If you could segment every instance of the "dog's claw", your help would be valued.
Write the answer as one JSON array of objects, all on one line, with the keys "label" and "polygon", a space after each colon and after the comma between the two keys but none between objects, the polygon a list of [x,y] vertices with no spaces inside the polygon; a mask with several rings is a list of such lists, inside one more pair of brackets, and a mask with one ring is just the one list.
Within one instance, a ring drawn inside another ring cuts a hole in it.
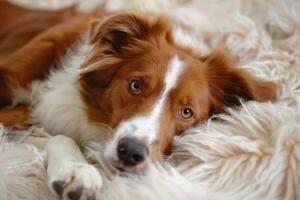
[{"label": "dog's claw", "polygon": [[72,190],[68,193],[68,198],[69,196],[70,200],[79,200],[81,196],[83,188],[81,187],[77,187],[76,189]]},{"label": "dog's claw", "polygon": [[56,193],[60,196],[62,196],[62,195],[64,188],[65,182],[63,181],[54,181],[52,184],[52,186]]}]

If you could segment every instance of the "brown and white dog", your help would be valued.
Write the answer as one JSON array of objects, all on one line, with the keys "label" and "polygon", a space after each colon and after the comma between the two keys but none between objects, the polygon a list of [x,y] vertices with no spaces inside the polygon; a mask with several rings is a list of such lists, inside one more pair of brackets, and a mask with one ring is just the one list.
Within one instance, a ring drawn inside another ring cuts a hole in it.
[{"label": "brown and white dog", "polygon": [[[65,199],[89,199],[102,184],[101,174],[92,166],[88,164],[74,140],[79,144],[85,144],[91,141],[96,141],[104,147],[104,157],[115,167],[123,171],[131,172],[145,170],[148,161],[162,160],[163,156],[170,152],[173,138],[196,123],[206,120],[214,114],[221,113],[229,106],[238,106],[241,100],[272,101],[276,100],[276,87],[274,83],[258,79],[240,68],[236,68],[225,52],[216,51],[207,56],[203,56],[189,47],[177,44],[173,25],[167,18],[135,13],[125,13],[109,14],[102,11],[96,11],[84,14],[76,12],[74,8],[69,8],[58,11],[30,10],[0,1],[0,103],[3,108],[0,112],[0,122],[10,126],[26,122],[30,114],[34,122],[40,124],[50,133],[56,136],[49,140],[45,148],[47,152],[47,170],[50,186]],[[3,107],[12,103],[15,107]]]}]

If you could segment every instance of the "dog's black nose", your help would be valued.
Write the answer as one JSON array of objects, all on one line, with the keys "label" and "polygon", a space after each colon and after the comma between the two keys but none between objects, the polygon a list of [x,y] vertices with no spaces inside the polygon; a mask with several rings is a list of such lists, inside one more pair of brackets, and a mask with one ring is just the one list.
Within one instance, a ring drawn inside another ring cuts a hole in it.
[{"label": "dog's black nose", "polygon": [[118,156],[119,160],[121,160],[125,166],[134,166],[139,164],[145,160],[148,155],[148,148],[143,144],[135,139],[127,137],[125,137],[120,140],[117,147]]}]

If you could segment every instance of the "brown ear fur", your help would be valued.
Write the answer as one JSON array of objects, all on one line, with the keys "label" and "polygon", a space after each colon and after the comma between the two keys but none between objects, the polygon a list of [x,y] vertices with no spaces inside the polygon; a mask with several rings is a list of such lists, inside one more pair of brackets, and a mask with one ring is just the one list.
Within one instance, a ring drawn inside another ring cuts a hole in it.
[{"label": "brown ear fur", "polygon": [[135,48],[133,46],[142,46],[138,44],[142,44],[145,39],[153,38],[159,34],[165,34],[169,30],[165,27],[169,27],[169,26],[165,19],[149,16],[144,16],[134,13],[122,13],[110,17],[103,21],[99,21],[93,22],[91,27],[90,36],[91,43],[97,44],[103,47],[106,46],[107,53],[111,53],[117,55],[123,53],[124,47],[127,51],[131,49],[127,47]]},{"label": "brown ear fur", "polygon": [[233,67],[234,64],[232,60],[225,52],[221,51],[216,51],[204,59],[207,66],[207,76],[209,87],[211,99],[211,103],[210,114],[224,112],[225,107],[229,107],[236,106],[240,105],[240,99],[248,101],[249,100],[254,100],[262,102],[267,101],[275,101],[277,97],[276,96],[276,86],[274,82],[262,80],[255,77],[248,72],[242,69]]},{"label": "brown ear fur", "polygon": [[83,73],[82,78],[86,83],[88,82],[93,85],[97,85],[98,88],[105,88],[110,82],[115,74],[125,61],[126,58],[134,57],[140,53],[146,48],[150,46],[148,43],[152,41],[156,41],[157,35],[167,35],[169,25],[165,20],[157,17],[143,16],[133,13],[123,13],[108,17],[108,18],[102,21],[93,22],[90,29],[90,41],[94,46],[82,68]]},{"label": "brown ear fur", "polygon": [[7,78],[5,73],[0,68],[0,92],[1,90],[0,95],[0,108],[5,105],[9,105],[10,104],[12,99],[10,98],[12,98],[11,91],[9,90],[6,78]]}]

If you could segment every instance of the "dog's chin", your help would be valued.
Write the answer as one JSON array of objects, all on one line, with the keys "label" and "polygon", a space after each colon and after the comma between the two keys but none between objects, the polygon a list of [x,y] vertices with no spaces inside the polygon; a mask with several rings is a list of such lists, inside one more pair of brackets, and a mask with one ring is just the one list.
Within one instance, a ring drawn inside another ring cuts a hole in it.
[{"label": "dog's chin", "polygon": [[125,166],[121,161],[114,159],[109,159],[110,164],[117,172],[122,173],[138,174],[142,174],[147,168],[147,164],[145,163],[140,164],[136,166]]}]

